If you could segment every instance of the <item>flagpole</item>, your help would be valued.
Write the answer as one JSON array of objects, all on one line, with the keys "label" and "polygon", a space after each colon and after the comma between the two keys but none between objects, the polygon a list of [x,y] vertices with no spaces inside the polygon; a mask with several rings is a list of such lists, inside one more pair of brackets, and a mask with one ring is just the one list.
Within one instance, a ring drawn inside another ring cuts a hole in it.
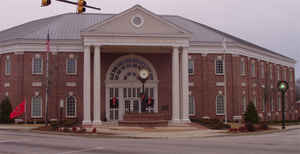
[{"label": "flagpole", "polygon": [[223,41],[224,55],[224,98],[225,96],[224,103],[224,112],[225,124],[229,123],[228,122],[227,111],[227,78],[226,73],[227,75],[226,70],[226,48],[227,48],[226,44],[226,40],[224,37]]}]

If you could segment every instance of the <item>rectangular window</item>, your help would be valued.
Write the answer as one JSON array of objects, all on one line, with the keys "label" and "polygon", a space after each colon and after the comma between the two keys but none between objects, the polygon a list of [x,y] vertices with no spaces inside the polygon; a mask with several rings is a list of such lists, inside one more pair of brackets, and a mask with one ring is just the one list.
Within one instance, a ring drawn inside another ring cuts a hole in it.
[{"label": "rectangular window", "polygon": [[189,96],[189,115],[195,115],[195,101],[193,96]]},{"label": "rectangular window", "polygon": [[253,98],[253,103],[256,108],[257,108],[257,100],[255,95]]},{"label": "rectangular window", "polygon": [[289,77],[291,82],[293,81],[293,71],[291,69]]},{"label": "rectangular window", "polygon": [[224,115],[225,112],[223,111],[225,111],[224,106],[225,108],[224,101],[224,96],[222,95],[218,95],[216,98],[216,114],[219,115]]},{"label": "rectangular window", "polygon": [[189,58],[188,65],[188,70],[190,75],[194,74],[194,61],[190,59]]},{"label": "rectangular window", "polygon": [[252,61],[251,66],[251,73],[252,77],[256,77],[256,72],[255,63],[256,62]]},{"label": "rectangular window", "polygon": [[280,75],[280,68],[278,66],[277,71],[277,80],[281,80]]},{"label": "rectangular window", "polygon": [[273,68],[271,63],[270,65],[270,80],[274,79],[273,78]]},{"label": "rectangular window", "polygon": [[247,106],[247,100],[246,96],[242,96],[242,111],[245,112],[246,112]]},{"label": "rectangular window", "polygon": [[262,61],[261,66],[261,79],[264,79],[265,74],[264,63]]},{"label": "rectangular window", "polygon": [[33,66],[32,71],[33,74],[42,74],[42,65],[43,67],[42,63],[43,65],[42,58],[38,56],[39,57],[34,57],[32,63],[33,63],[32,66]]},{"label": "rectangular window", "polygon": [[224,73],[224,61],[221,59],[217,59],[216,62],[215,67],[216,71],[216,75],[223,75]]},{"label": "rectangular window", "polygon": [[42,100],[40,96],[36,96],[32,98],[31,111],[32,118],[41,118],[42,116]]},{"label": "rectangular window", "polygon": [[272,96],[271,97],[271,102],[270,100],[271,108],[271,112],[274,112],[274,100]]},{"label": "rectangular window", "polygon": [[76,74],[77,72],[76,68],[77,70],[77,60],[74,58],[68,58],[67,61],[67,66],[66,71],[67,69],[67,74]]},{"label": "rectangular window", "polygon": [[265,97],[263,95],[262,100],[262,112],[265,112]]},{"label": "rectangular window", "polygon": [[7,56],[5,62],[5,75],[10,75],[11,73],[11,61],[9,56]]},{"label": "rectangular window", "polygon": [[277,99],[278,103],[278,111],[281,111],[281,96],[278,96],[278,101]]},{"label": "rectangular window", "polygon": [[246,73],[246,64],[244,60],[244,58],[241,59],[240,69],[240,73],[241,75],[245,75]]}]

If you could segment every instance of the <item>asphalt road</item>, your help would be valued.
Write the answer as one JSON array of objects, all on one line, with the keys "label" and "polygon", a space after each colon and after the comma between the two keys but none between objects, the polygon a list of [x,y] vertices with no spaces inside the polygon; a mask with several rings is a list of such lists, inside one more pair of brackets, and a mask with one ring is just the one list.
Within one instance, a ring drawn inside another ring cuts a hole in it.
[{"label": "asphalt road", "polygon": [[3,154],[77,154],[156,154],[165,154],[169,153],[174,154],[270,154],[300,154],[300,129],[285,132],[253,136],[242,136],[222,137],[191,139],[118,139],[96,138],[91,138],[75,136],[52,135],[48,135],[24,132],[0,131],[0,153]]}]

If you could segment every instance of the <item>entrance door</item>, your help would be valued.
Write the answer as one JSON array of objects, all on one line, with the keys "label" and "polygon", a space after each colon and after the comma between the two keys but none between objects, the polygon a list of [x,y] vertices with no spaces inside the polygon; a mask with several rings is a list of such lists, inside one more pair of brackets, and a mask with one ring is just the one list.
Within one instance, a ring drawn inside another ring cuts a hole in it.
[{"label": "entrance door", "polygon": [[140,104],[140,88],[123,88],[123,98],[125,106],[125,113],[128,113],[133,112],[137,113],[141,111]]},{"label": "entrance door", "polygon": [[119,120],[119,109],[120,105],[119,96],[119,89],[117,88],[110,88],[110,114],[109,113],[110,117],[110,120],[115,121]]}]

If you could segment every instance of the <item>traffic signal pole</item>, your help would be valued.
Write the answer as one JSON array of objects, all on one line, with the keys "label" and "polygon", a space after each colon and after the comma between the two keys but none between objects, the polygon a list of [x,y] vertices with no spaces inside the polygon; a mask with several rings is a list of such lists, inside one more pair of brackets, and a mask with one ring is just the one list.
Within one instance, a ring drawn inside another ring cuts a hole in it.
[{"label": "traffic signal pole", "polygon": [[[76,2],[74,2],[66,0],[55,0],[57,1],[65,3],[72,4],[77,6],[79,4]],[[100,12],[101,8],[93,7],[94,6],[85,5],[86,9],[87,8],[98,10],[99,10]]]}]

